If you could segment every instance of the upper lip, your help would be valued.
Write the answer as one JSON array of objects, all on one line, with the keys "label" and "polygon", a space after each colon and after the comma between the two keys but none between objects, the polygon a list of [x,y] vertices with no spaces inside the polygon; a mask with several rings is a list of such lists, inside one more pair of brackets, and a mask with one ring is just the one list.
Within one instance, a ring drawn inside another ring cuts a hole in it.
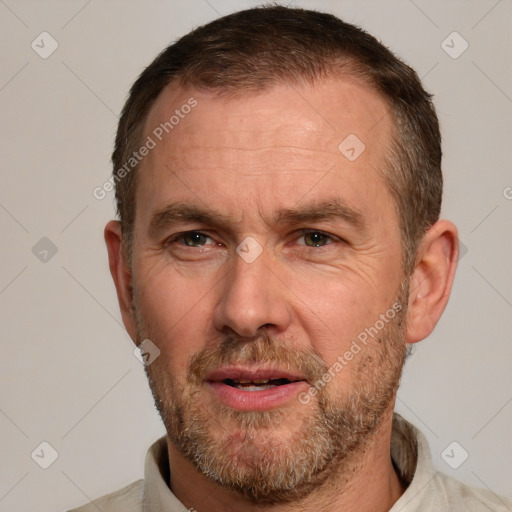
[{"label": "upper lip", "polygon": [[229,366],[216,369],[208,373],[206,379],[208,381],[221,382],[227,379],[233,380],[262,381],[266,380],[285,379],[292,381],[302,381],[307,380],[301,374],[275,368],[256,367],[250,368],[238,366]]}]

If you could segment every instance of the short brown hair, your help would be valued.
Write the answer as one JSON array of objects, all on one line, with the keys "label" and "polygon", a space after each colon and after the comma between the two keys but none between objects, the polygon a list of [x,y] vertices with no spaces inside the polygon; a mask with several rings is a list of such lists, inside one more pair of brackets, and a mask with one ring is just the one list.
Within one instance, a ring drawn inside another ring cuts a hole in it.
[{"label": "short brown hair", "polygon": [[[145,121],[156,98],[171,81],[200,90],[212,90],[224,95],[261,91],[278,83],[311,83],[333,74],[354,77],[372,88],[387,101],[394,128],[393,139],[386,157],[387,169],[381,173],[394,198],[402,236],[404,272],[409,273],[413,270],[418,244],[427,229],[439,219],[442,195],[441,144],[438,120],[429,94],[424,89],[416,73],[376,39],[361,29],[327,13],[279,6],[254,8],[234,13],[195,29],[164,50],[142,73],[133,85],[121,115],[113,155],[114,176],[141,144]],[[135,195],[137,167],[120,179],[115,179],[117,207],[121,223],[124,244],[130,260],[135,214]]]}]

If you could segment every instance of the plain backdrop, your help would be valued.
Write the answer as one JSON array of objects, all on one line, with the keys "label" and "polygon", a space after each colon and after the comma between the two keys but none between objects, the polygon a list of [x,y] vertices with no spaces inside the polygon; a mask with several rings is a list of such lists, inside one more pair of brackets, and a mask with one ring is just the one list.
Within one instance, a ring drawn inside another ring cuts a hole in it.
[{"label": "plain backdrop", "polygon": [[[52,512],[74,507],[141,478],[146,448],[165,431],[153,405],[141,363],[133,355],[133,345],[122,326],[103,241],[103,227],[114,215],[113,192],[100,202],[91,192],[108,178],[111,171],[109,160],[118,117],[131,83],[161,49],[196,26],[233,11],[258,4],[248,0],[126,1],[28,1],[0,0],[1,66],[0,72],[1,136],[2,142],[0,204],[1,248],[0,299],[2,347],[0,361],[0,512]],[[512,496],[512,271],[512,184],[511,161],[512,107],[512,4],[511,0],[451,1],[289,1],[291,5],[327,10],[370,31],[418,71],[427,89],[434,94],[444,138],[445,192],[443,214],[459,226],[463,250],[451,300],[432,337],[420,343],[407,364],[396,408],[428,436],[436,468],[468,483]],[[440,454],[453,441],[470,455],[458,469],[452,469]],[[39,467],[53,457],[58,458],[46,469]]]}]

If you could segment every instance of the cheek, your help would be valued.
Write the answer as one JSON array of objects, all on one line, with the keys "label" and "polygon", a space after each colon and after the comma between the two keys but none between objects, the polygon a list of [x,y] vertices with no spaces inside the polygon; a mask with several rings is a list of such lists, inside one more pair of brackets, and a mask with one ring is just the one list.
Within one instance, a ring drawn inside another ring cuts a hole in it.
[{"label": "cheek", "polygon": [[[337,360],[351,350],[353,342],[364,337],[365,330],[374,325],[379,318],[392,305],[386,303],[386,298],[382,291],[375,287],[371,282],[360,279],[337,276],[323,281],[316,280],[317,285],[313,288],[297,279],[294,289],[295,295],[299,298],[300,310],[297,314],[302,328],[306,332],[307,340],[330,368]],[[353,357],[348,353],[347,358]]]},{"label": "cheek", "polygon": [[174,272],[153,272],[151,276],[140,272],[138,282],[144,283],[141,287],[135,286],[135,302],[138,313],[143,322],[144,335],[157,344],[164,359],[175,369],[179,367],[185,367],[190,356],[202,349],[210,335],[211,314],[213,290],[203,281],[193,281],[187,280]]}]

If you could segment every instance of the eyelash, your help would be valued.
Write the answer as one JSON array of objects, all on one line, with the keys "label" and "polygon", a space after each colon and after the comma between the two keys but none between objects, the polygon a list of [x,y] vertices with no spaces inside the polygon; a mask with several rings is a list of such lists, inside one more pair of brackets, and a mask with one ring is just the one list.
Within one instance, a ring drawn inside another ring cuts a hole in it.
[{"label": "eyelash", "polygon": [[[203,236],[211,239],[211,237],[204,233],[200,231],[199,231],[191,230],[193,231],[188,231],[176,234],[171,237],[165,241],[165,246],[167,247],[170,245],[184,240],[184,238],[190,235],[195,234]],[[189,247],[193,248],[193,246],[187,246],[184,244],[181,245],[184,247]],[[201,248],[201,246],[198,247]]]},{"label": "eyelash", "polygon": [[[331,242],[324,245],[314,246],[309,246],[305,244],[298,244],[305,247],[310,248],[316,248],[317,250],[326,246],[330,245],[334,242],[342,242],[344,241],[340,238],[320,230],[312,229],[303,229],[298,231],[299,236],[294,240],[296,240],[309,234],[318,234],[327,237]],[[192,230],[180,233],[174,235],[165,242],[166,247],[170,245],[184,240],[185,237],[194,234],[206,237],[206,238],[213,239],[209,235],[201,231]],[[198,247],[184,245],[183,243],[183,247],[198,248],[202,248],[205,246],[196,246]],[[220,245],[218,244],[208,244],[211,245]]]}]

